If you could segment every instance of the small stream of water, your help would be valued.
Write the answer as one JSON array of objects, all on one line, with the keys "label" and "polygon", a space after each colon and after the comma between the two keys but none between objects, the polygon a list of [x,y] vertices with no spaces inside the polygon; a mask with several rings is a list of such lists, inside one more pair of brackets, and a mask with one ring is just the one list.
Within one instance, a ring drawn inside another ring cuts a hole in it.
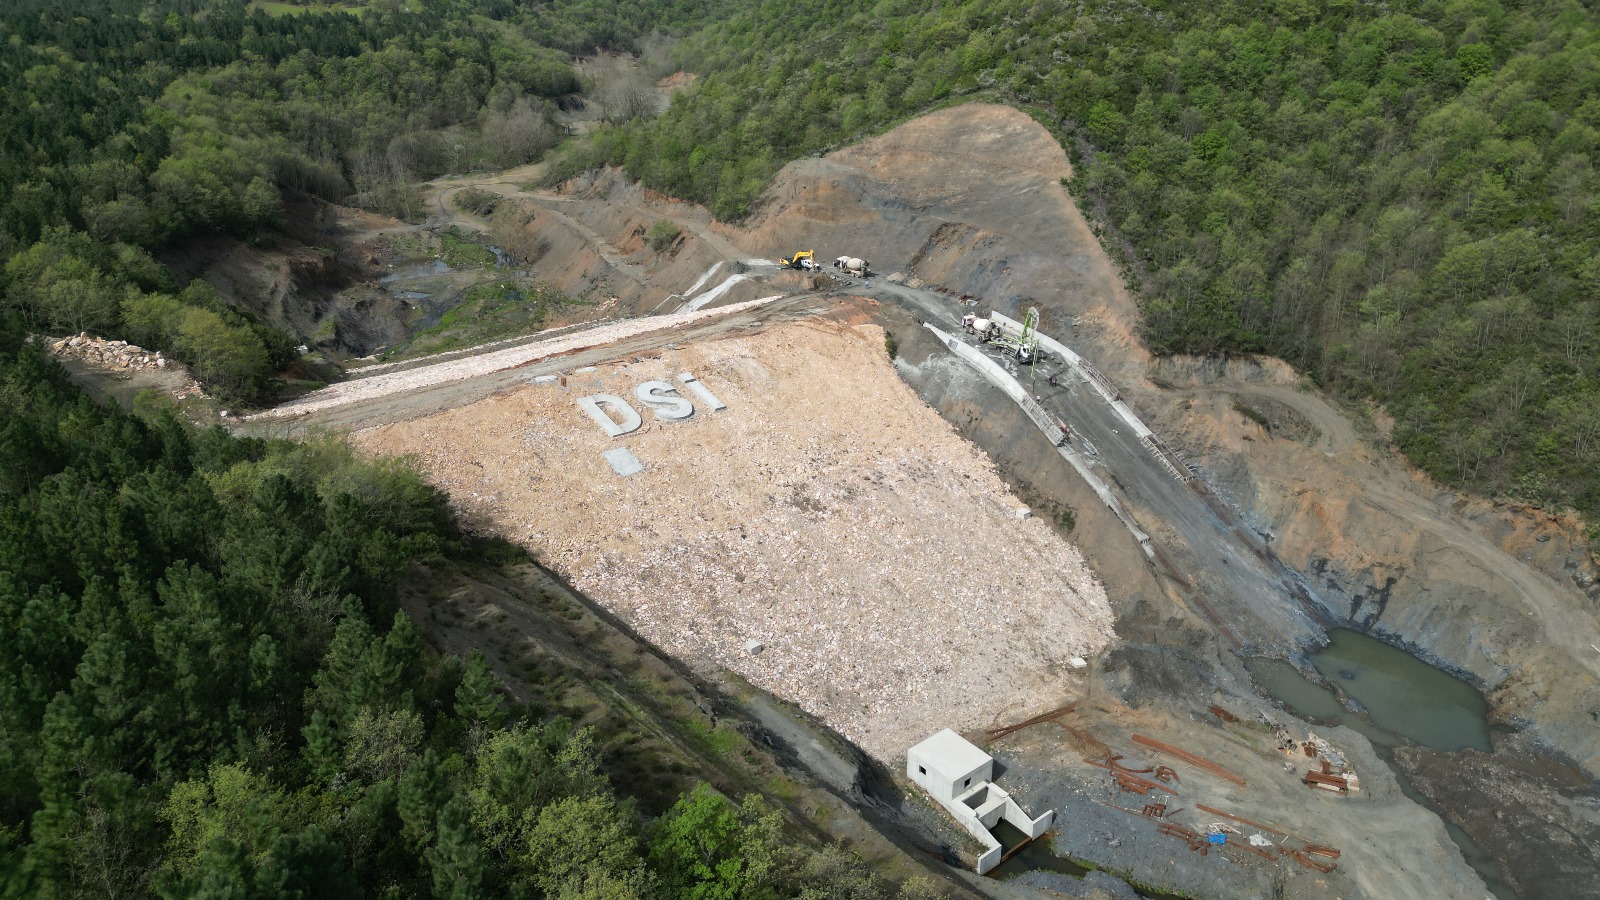
[{"label": "small stream of water", "polygon": [[1486,701],[1470,684],[1434,667],[1399,648],[1351,629],[1329,631],[1330,645],[1308,657],[1314,668],[1364,709],[1366,716],[1347,709],[1333,690],[1308,680],[1288,662],[1272,659],[1247,659],[1246,666],[1260,685],[1299,717],[1321,723],[1346,726],[1367,738],[1394,775],[1403,794],[1441,817],[1447,833],[1492,893],[1501,900],[1518,900],[1504,881],[1497,863],[1413,787],[1403,772],[1393,761],[1393,749],[1408,742],[1443,751],[1475,750],[1491,752]]}]

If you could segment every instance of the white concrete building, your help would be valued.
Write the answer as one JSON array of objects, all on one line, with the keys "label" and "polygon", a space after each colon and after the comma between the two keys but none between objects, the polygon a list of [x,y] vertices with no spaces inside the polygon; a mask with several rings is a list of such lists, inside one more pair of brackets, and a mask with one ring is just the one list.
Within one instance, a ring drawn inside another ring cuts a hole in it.
[{"label": "white concrete building", "polygon": [[1003,854],[1002,845],[989,831],[1002,820],[1008,822],[1032,839],[1041,836],[1053,822],[1054,810],[1048,811],[1036,819],[1032,818],[1002,789],[992,783],[994,759],[947,727],[907,752],[907,776],[922,788],[986,847],[979,859],[975,870],[983,875],[999,864]]}]

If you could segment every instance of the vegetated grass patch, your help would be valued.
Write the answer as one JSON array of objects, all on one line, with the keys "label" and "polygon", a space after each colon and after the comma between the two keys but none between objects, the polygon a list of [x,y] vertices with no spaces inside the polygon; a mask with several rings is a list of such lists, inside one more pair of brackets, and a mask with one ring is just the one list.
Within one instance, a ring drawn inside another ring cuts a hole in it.
[{"label": "vegetated grass patch", "polygon": [[441,236],[441,256],[446,264],[454,268],[489,266],[495,265],[497,259],[493,251],[481,244],[474,241],[458,229],[453,227]]},{"label": "vegetated grass patch", "polygon": [[1273,432],[1272,422],[1265,414],[1253,407],[1235,398],[1232,404],[1234,410],[1263,429],[1270,434]]},{"label": "vegetated grass patch", "polygon": [[569,306],[584,305],[587,301],[573,298],[553,288],[527,279],[513,278],[485,282],[468,289],[461,303],[445,312],[437,324],[416,334],[393,358],[411,357],[437,353],[537,330],[545,325],[553,312]]},{"label": "vegetated grass patch", "polygon": [[686,730],[700,748],[710,753],[726,755],[738,749],[743,742],[737,732],[729,728],[719,729],[705,722],[696,720],[688,720],[685,724]]},{"label": "vegetated grass patch", "polygon": [[670,220],[659,220],[650,227],[647,234],[647,239],[652,249],[658,252],[663,252],[675,244],[682,235],[682,228]]},{"label": "vegetated grass patch", "polygon": [[388,250],[398,257],[406,258],[432,257],[440,252],[438,239],[424,232],[408,232],[390,235],[385,238]]},{"label": "vegetated grass patch", "polygon": [[452,199],[453,205],[464,212],[479,216],[488,216],[494,213],[500,204],[502,198],[497,194],[475,188],[464,188],[456,193]]}]

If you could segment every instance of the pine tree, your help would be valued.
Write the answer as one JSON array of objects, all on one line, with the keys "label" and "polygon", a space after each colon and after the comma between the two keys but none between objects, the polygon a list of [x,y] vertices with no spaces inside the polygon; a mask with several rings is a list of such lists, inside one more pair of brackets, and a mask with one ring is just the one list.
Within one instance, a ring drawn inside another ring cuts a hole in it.
[{"label": "pine tree", "polygon": [[448,802],[439,812],[436,843],[423,853],[431,872],[434,896],[440,900],[473,900],[488,896],[489,860],[471,827],[465,802],[458,797]]},{"label": "pine tree", "polygon": [[302,757],[313,779],[325,783],[339,771],[342,758],[337,732],[324,712],[320,709],[313,712],[311,720],[301,732],[306,742],[302,750]]},{"label": "pine tree", "polygon": [[342,718],[355,707],[368,701],[373,693],[369,671],[368,658],[376,641],[366,620],[359,612],[348,608],[345,616],[341,619],[320,669],[315,676],[315,698],[317,707],[336,719]]},{"label": "pine tree", "polygon": [[502,725],[507,714],[491,668],[486,657],[481,651],[473,650],[469,655],[462,679],[456,690],[454,711],[457,717],[469,726],[482,726],[494,730]]},{"label": "pine tree", "polygon": [[402,837],[411,853],[419,852],[433,841],[440,811],[451,796],[451,786],[443,774],[437,753],[430,748],[425,750],[423,756],[404,773],[398,783],[397,810],[402,823]]}]

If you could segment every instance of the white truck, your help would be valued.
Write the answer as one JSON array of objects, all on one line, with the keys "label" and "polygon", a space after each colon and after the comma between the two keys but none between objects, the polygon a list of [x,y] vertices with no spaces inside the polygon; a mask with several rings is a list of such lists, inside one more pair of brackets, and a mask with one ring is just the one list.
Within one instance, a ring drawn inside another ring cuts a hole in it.
[{"label": "white truck", "polygon": [[863,259],[846,256],[840,256],[834,262],[834,267],[855,276],[865,278],[870,276],[869,263]]},{"label": "white truck", "polygon": [[1003,326],[999,322],[970,313],[963,316],[962,323],[965,331],[976,336],[979,341],[997,346],[1015,356],[1019,362],[1031,365],[1037,353],[1039,340],[1037,333],[1038,311],[1034,308],[1030,308],[1020,331]]}]

